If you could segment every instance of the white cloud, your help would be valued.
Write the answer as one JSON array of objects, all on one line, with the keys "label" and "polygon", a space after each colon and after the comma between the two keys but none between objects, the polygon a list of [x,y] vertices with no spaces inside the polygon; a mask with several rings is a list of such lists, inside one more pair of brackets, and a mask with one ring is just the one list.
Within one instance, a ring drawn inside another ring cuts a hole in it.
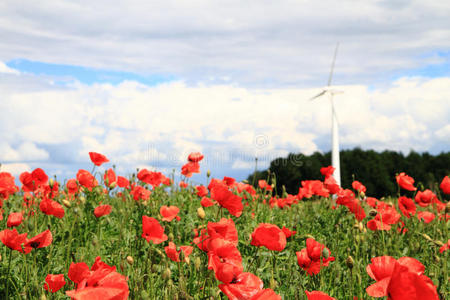
[{"label": "white cloud", "polygon": [[0,73],[12,74],[16,74],[17,75],[21,73],[17,70],[10,68],[4,63],[0,61]]},{"label": "white cloud", "polygon": [[[34,168],[42,165],[72,168],[72,174],[77,173],[75,169],[92,167],[87,152],[92,151],[103,153],[115,164],[130,172],[137,166],[148,165],[167,170],[179,169],[191,151],[205,152],[207,162],[203,168],[221,169],[226,176],[227,170],[243,170],[247,166],[253,166],[255,156],[259,158],[259,168],[267,166],[272,159],[293,152],[309,154],[315,151],[329,151],[331,103],[325,98],[308,101],[311,96],[317,93],[317,89],[256,89],[237,87],[231,84],[192,87],[180,82],[151,86],[128,82],[115,86],[98,84],[90,86],[78,83],[66,88],[46,87],[27,93],[27,78],[23,77],[22,86],[0,85],[0,90],[5,95],[0,105],[1,110],[7,111],[0,120],[0,128],[6,128],[0,132],[0,157],[7,162],[33,162],[29,165]],[[390,88],[374,90],[362,85],[348,85],[336,87],[345,93],[335,97],[335,101],[340,127],[341,148],[351,148],[357,146],[379,150],[389,149],[407,152],[411,150],[437,152],[450,150],[448,125],[450,89],[450,78],[400,78]]]},{"label": "white cloud", "polygon": [[32,170],[28,164],[20,163],[11,163],[9,164],[1,164],[0,172],[8,172],[12,174],[13,176],[18,177],[21,173],[26,171],[29,172]]},{"label": "white cloud", "polygon": [[25,6],[20,2],[9,0],[2,2],[0,12],[0,60],[6,61],[17,58],[25,58],[39,61],[136,72],[147,74],[170,74],[192,82],[253,84],[259,86],[304,86],[325,84],[335,43],[340,40],[341,45],[336,66],[336,81],[348,84],[357,82],[371,83],[382,80],[393,71],[413,69],[448,61],[448,56],[439,55],[439,51],[447,51],[450,47],[450,5],[448,1],[331,1],[248,1],[244,4],[238,0],[227,1],[226,5],[219,1],[169,1],[159,2],[139,0],[132,3],[120,1],[111,6],[110,1],[81,2],[61,1],[56,5],[50,0],[29,3]]}]

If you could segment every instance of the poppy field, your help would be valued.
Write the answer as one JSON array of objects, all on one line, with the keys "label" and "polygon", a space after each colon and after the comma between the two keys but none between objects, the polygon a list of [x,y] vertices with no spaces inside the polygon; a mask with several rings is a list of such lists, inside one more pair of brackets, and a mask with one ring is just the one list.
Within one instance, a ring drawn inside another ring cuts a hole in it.
[{"label": "poppy field", "polygon": [[[378,199],[368,196],[364,184],[355,180],[351,187],[339,187],[334,180],[332,167],[322,167],[323,180],[305,180],[295,196],[276,190],[276,174],[269,174],[268,178],[255,183],[238,182],[231,177],[215,178],[201,168],[202,153],[191,153],[181,168],[181,179],[175,184],[174,176],[141,168],[136,174],[117,174],[106,156],[90,151],[93,170],[78,170],[73,179],[61,182],[51,178],[40,168],[19,175],[20,185],[10,173],[0,172],[0,299],[310,299],[418,299],[450,299],[449,262],[449,232],[450,206],[446,199],[450,193],[450,178],[446,175],[434,190],[426,189],[400,170],[397,176],[398,196]],[[193,173],[204,173],[204,184],[189,182]]]}]

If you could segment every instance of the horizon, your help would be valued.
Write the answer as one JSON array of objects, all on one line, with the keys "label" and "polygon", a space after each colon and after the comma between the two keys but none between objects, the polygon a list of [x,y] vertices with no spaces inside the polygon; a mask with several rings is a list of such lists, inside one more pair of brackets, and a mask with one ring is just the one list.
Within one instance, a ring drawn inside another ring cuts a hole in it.
[{"label": "horizon", "polygon": [[30,3],[25,6],[7,0],[0,8],[2,19],[0,49],[0,91],[3,96],[1,103],[0,161],[3,171],[9,171],[17,178],[20,173],[40,167],[49,175],[68,179],[74,177],[78,169],[89,168],[89,150],[105,154],[118,168],[119,174],[130,174],[137,168],[146,168],[167,173],[174,169],[179,173],[190,152],[201,151],[209,161],[201,166],[202,176],[210,168],[215,177],[232,176],[241,181],[254,171],[254,156],[259,157],[258,170],[266,169],[272,159],[294,153],[329,152],[331,143],[331,110],[327,99],[308,100],[326,85],[336,42],[340,42],[332,85],[345,93],[334,97],[338,117],[341,150],[355,148],[436,154],[450,152],[450,19],[450,4],[433,1],[428,3],[367,1],[363,3],[323,1],[264,3],[231,1],[225,8],[217,2],[201,1],[188,4],[182,1],[163,3],[136,1],[134,5],[101,1],[86,6],[71,1]]}]

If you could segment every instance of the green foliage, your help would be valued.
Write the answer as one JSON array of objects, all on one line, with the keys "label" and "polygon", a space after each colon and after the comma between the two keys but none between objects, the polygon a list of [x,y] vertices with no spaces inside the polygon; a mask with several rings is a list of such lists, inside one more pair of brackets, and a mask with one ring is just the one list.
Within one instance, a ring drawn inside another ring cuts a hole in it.
[{"label": "green foliage", "polygon": [[[341,183],[344,188],[349,188],[354,179],[363,183],[367,188],[367,195],[379,198],[396,195],[397,191],[395,177],[397,173],[404,172],[415,179],[416,183],[437,192],[437,183],[441,181],[443,177],[450,174],[450,152],[433,155],[426,153],[411,152],[406,156],[401,153],[390,151],[376,152],[372,150],[363,150],[359,148],[351,150],[344,150],[340,152],[341,166]],[[308,156],[301,154],[290,154],[284,158],[278,158],[272,161],[268,170],[264,171],[257,171],[255,183],[260,179],[267,179],[267,172],[275,173],[277,178],[277,190],[279,195],[284,184],[288,193],[297,194],[302,180],[324,179],[320,172],[320,168],[331,164],[331,156],[330,151],[324,154],[316,152]],[[249,183],[253,182],[253,173],[247,179]]]}]

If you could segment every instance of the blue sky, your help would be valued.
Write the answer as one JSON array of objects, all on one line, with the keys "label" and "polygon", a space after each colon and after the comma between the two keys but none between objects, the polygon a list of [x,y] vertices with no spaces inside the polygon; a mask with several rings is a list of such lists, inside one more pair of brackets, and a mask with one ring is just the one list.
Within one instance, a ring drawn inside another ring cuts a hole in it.
[{"label": "blue sky", "polygon": [[[440,1],[341,1],[266,2],[254,1],[230,1],[225,8],[219,1],[172,2],[135,1],[134,6],[122,1],[112,7],[107,0],[87,4],[62,0],[57,7],[52,1],[44,0],[24,7],[14,1],[7,1],[1,5],[0,77],[1,111],[7,111],[0,120],[0,160],[3,169],[15,174],[38,167],[62,178],[72,178],[78,168],[90,168],[87,152],[96,151],[106,154],[124,175],[140,167],[159,169],[169,174],[174,169],[178,172],[190,151],[201,151],[207,155],[202,170],[211,169],[216,177],[234,176],[242,180],[253,171],[255,155],[260,159],[259,167],[264,169],[272,159],[294,152],[330,151],[330,108],[327,100],[307,101],[311,96],[317,94],[326,83],[336,42],[340,43],[332,84],[345,92],[335,98],[339,120],[341,148],[348,149],[358,146],[364,149],[431,152],[450,151],[450,20],[450,4]],[[193,180],[205,180],[202,173]]]}]

